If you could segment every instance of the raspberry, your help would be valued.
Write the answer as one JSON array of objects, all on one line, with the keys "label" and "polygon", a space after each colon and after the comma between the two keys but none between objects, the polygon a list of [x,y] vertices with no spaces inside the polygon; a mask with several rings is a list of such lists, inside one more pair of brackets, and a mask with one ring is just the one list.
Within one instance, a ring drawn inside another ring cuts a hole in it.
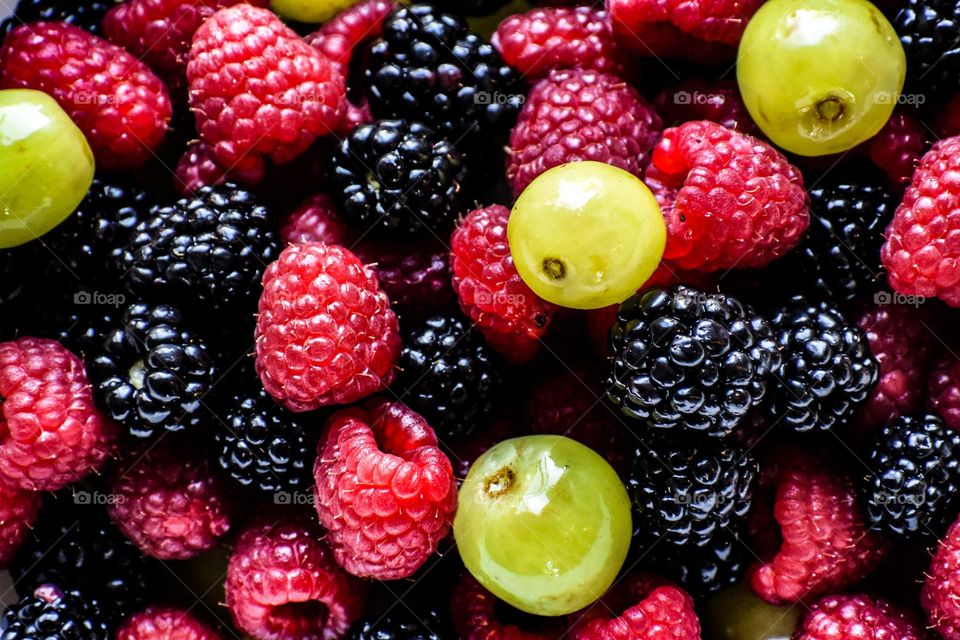
[{"label": "raspberry", "polygon": [[[924,310],[902,305],[874,305],[863,311],[856,323],[866,335],[872,353],[879,365],[879,380],[871,395],[856,417],[856,425],[859,431],[871,431],[888,423],[897,416],[915,413],[923,408],[924,390],[931,352],[936,345],[935,335],[929,327],[930,317]],[[955,426],[960,427],[960,413]]]},{"label": "raspberry", "polygon": [[[887,541],[868,529],[857,500],[856,488],[851,477],[812,452],[793,450],[770,466],[769,486],[763,488],[772,495],[773,517],[778,525],[766,530],[773,534],[779,526],[780,539],[778,545],[771,540],[757,539],[763,560],[750,568],[749,577],[753,592],[773,604],[795,601],[850,586],[868,574],[880,561],[888,549]],[[754,518],[769,516],[763,501],[757,500],[759,511]]]},{"label": "raspberry", "polygon": [[927,130],[915,117],[904,111],[897,109],[879,132],[860,146],[859,150],[867,155],[886,175],[899,192],[909,184],[914,171],[927,148]]},{"label": "raspberry", "polygon": [[940,298],[951,306],[960,307],[960,219],[953,213],[960,205],[960,136],[937,142],[923,157],[886,233],[886,240],[880,256],[887,271],[890,286],[900,294]]},{"label": "raspberry", "polygon": [[591,70],[556,70],[533,86],[510,137],[508,155],[507,177],[515,196],[519,195],[532,180],[548,169],[573,161],[591,160],[609,163],[640,177],[648,153],[659,137],[662,127],[661,121],[651,105],[632,87],[616,76]]},{"label": "raspberry", "polygon": [[[161,74],[171,85],[179,88],[185,85],[186,60],[192,37],[201,24],[215,13],[218,8],[237,4],[242,0],[128,0],[112,8],[103,19],[103,29],[107,39],[129,51]],[[270,3],[264,0],[244,0],[253,5],[266,7]]]},{"label": "raspberry", "polygon": [[620,581],[596,604],[584,611],[569,616],[574,623],[572,635],[574,640],[700,640],[700,625],[691,597],[681,589],[655,576],[641,573],[632,573]]},{"label": "raspberry", "polygon": [[346,246],[352,245],[359,234],[348,225],[342,213],[325,193],[318,193],[309,197],[298,207],[283,218],[279,228],[279,235],[283,244],[304,243],[317,243],[338,244]]},{"label": "raspberry", "polygon": [[455,297],[451,282],[449,250],[434,238],[428,237],[414,242],[399,242],[370,238],[357,244],[354,251],[375,273],[381,287],[388,296],[392,307],[401,318],[422,317],[448,310],[453,306]]},{"label": "raspberry", "polygon": [[5,568],[12,559],[19,548],[27,538],[40,510],[43,500],[43,495],[37,492],[19,489],[0,484],[0,567]]},{"label": "raspberry", "polygon": [[676,27],[682,32],[708,42],[715,42],[733,46],[738,44],[748,21],[762,4],[764,0],[606,0],[607,10],[615,24],[619,23],[623,29],[638,33],[651,24],[667,22]]},{"label": "raspberry", "polygon": [[[708,271],[736,268],[762,267],[783,256],[798,244],[809,224],[808,197],[799,171],[777,151],[762,141],[709,121],[694,121],[666,130],[652,154],[652,163],[647,170],[647,177],[664,186],[669,194],[662,206],[668,229],[668,238],[664,258],[680,268]],[[743,199],[743,192],[750,192],[750,198]]]},{"label": "raspberry", "polygon": [[[197,142],[188,146],[179,159],[175,169],[175,189],[182,195],[189,195],[206,186],[216,186],[227,180],[228,170],[219,165],[214,158],[210,147],[203,143]],[[256,171],[252,174],[253,180],[248,181],[255,184],[262,179],[262,172]]]},{"label": "raspberry", "polygon": [[202,24],[193,37],[187,69],[191,107],[195,111],[200,139],[211,147],[213,157],[222,166],[246,172],[262,170],[266,159],[279,163],[288,162],[306,150],[318,137],[330,134],[337,126],[342,114],[342,99],[345,89],[344,80],[326,57],[305,42],[270,11],[244,4],[220,10]]},{"label": "raspberry", "polygon": [[668,22],[654,22],[642,24],[627,24],[622,16],[625,3],[607,0],[607,11],[616,40],[623,47],[630,50],[632,54],[646,57],[683,59],[700,64],[716,64],[734,59],[736,55],[736,48],[724,44],[703,41],[684,32]]},{"label": "raspberry", "polygon": [[163,606],[154,605],[129,617],[116,632],[116,640],[220,640],[221,636],[213,629],[199,620],[186,610]]},{"label": "raspberry", "polygon": [[812,605],[794,635],[794,640],[816,640],[865,639],[878,640],[886,638],[901,640],[922,640],[927,637],[925,632],[906,612],[883,600],[873,598],[863,595],[832,595],[821,599]]},{"label": "raspberry", "polygon": [[942,356],[932,364],[928,382],[928,403],[931,410],[942,418],[947,425],[955,429],[960,429],[960,362],[954,354],[948,353]]},{"label": "raspberry", "polygon": [[563,637],[568,629],[562,618],[546,618],[527,615],[511,608],[499,600],[467,573],[463,573],[454,587],[450,608],[457,639],[464,640],[552,640]]},{"label": "raspberry", "polygon": [[348,77],[350,67],[353,56],[364,44],[381,37],[384,19],[399,6],[392,0],[364,0],[341,12],[305,38],[308,43],[323,53],[342,76]]},{"label": "raspberry", "polygon": [[305,638],[330,639],[342,637],[362,612],[364,604],[364,585],[347,574],[335,563],[328,548],[323,542],[324,534],[316,525],[303,519],[283,520],[274,524],[256,523],[244,530],[238,538],[229,561],[225,586],[226,602],[239,629],[260,640],[299,640]]},{"label": "raspberry", "polygon": [[3,88],[28,88],[42,91],[54,97],[85,135],[96,158],[97,168],[127,170],[140,166],[152,156],[152,150],[163,142],[172,113],[171,101],[164,83],[142,62],[121,48],[72,25],[55,22],[41,22],[19,27],[6,36],[0,58]]},{"label": "raspberry", "polygon": [[52,340],[25,337],[12,342],[0,343],[0,479],[23,489],[48,491],[57,490],[101,468],[113,452],[117,435],[117,426],[95,409],[90,383],[79,358]]},{"label": "raspberry", "polygon": [[927,616],[928,624],[945,640],[960,640],[960,526],[960,521],[956,521],[940,540],[928,570],[921,594],[921,601]]},{"label": "raspberry", "polygon": [[169,439],[144,452],[134,449],[110,485],[112,499],[108,506],[110,517],[119,529],[146,554],[164,560],[182,560],[191,558],[214,547],[220,537],[230,530],[228,496],[205,457],[185,455],[187,448],[175,446]]},{"label": "raspberry", "polygon": [[708,120],[753,136],[762,135],[759,129],[747,110],[739,91],[737,83],[733,81],[722,80],[715,83],[710,83],[697,79],[692,79],[664,89],[654,98],[654,105],[668,127],[678,126],[691,120]]},{"label": "raspberry", "polygon": [[457,499],[456,484],[450,462],[439,448],[434,432],[421,416],[399,402],[373,399],[362,405],[336,413],[328,421],[325,436],[318,447],[318,458],[314,469],[317,513],[337,562],[353,575],[383,580],[407,578],[427,560],[450,529]]},{"label": "raspberry", "polygon": [[534,9],[524,13],[509,16],[501,22],[491,39],[492,44],[497,48],[505,62],[531,81],[542,78],[554,69],[575,68],[592,69],[599,72],[619,73],[623,71],[623,58],[617,49],[610,26],[604,11],[584,6]]},{"label": "raspberry", "polygon": [[478,327],[490,345],[511,361],[520,363],[531,360],[540,348],[540,340],[546,332],[556,307],[538,297],[522,280],[515,266],[508,243],[507,226],[510,211],[500,204],[472,211],[459,224],[451,239],[453,282],[462,310]]},{"label": "raspberry", "polygon": [[293,411],[310,411],[325,405],[350,403],[376,392],[388,385],[395,375],[394,364],[400,353],[399,327],[386,295],[381,291],[373,274],[354,254],[339,246],[308,243],[288,246],[265,272],[256,330],[256,367],[265,388],[279,403]]}]

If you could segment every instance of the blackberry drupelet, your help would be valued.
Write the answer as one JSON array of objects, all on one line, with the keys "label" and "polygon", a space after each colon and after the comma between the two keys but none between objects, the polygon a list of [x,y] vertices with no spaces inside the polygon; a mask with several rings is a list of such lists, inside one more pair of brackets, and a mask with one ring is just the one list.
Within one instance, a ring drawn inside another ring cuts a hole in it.
[{"label": "blackberry drupelet", "polygon": [[449,13],[470,16],[485,16],[493,14],[502,7],[509,3],[510,0],[434,0],[431,4],[440,10]]},{"label": "blackberry drupelet", "polygon": [[844,426],[867,398],[878,380],[879,366],[871,353],[868,340],[860,329],[846,321],[841,313],[823,301],[809,303],[801,296],[796,296],[774,316],[771,322],[781,351],[782,360],[771,379],[771,390],[767,411],[772,425],[781,420],[785,426],[799,432],[831,429]]},{"label": "blackberry drupelet", "polygon": [[907,76],[908,84],[914,91],[944,95],[955,93],[960,89],[960,5],[954,0],[905,0],[892,23],[901,40],[906,55],[908,68]]},{"label": "blackberry drupelet", "polygon": [[21,591],[33,589],[47,583],[53,583],[65,588],[77,589],[111,606],[105,611],[111,619],[117,619],[142,607],[151,595],[152,563],[111,523],[104,509],[87,504],[77,505],[77,497],[69,490],[48,501],[30,535],[15,557],[10,569]]},{"label": "blackberry drupelet", "polygon": [[768,322],[733,297],[720,293],[707,294],[683,285],[668,289],[655,288],[632,297],[620,306],[616,323],[611,330],[611,349],[614,355],[612,369],[606,384],[609,398],[624,414],[658,430],[682,430],[722,437],[732,432],[752,408],[760,403],[766,392],[768,375],[780,362]]},{"label": "blackberry drupelet", "polygon": [[108,10],[118,3],[114,0],[19,0],[13,15],[0,23],[0,39],[11,30],[22,24],[38,21],[63,21],[85,29],[97,35],[101,35],[101,22]]},{"label": "blackberry drupelet", "polygon": [[6,610],[0,622],[0,640],[109,640],[110,630],[105,617],[96,601],[88,598],[76,591],[63,591],[55,585],[49,584],[39,587]]},{"label": "blackberry drupelet", "polygon": [[156,206],[136,227],[120,259],[129,285],[136,292],[146,295],[167,292],[185,302],[198,303],[215,311],[252,310],[259,295],[261,279],[266,266],[278,256],[279,248],[269,213],[252,194],[231,183],[202,188],[193,196],[182,199],[170,206]]},{"label": "blackberry drupelet", "polygon": [[654,568],[664,576],[677,582],[696,599],[702,599],[740,582],[754,557],[749,557],[737,533],[727,529],[719,530],[709,543],[701,548],[689,548],[669,549],[658,545],[651,553],[656,559]]},{"label": "blackberry drupelet", "polygon": [[404,346],[398,366],[400,374],[394,386],[403,402],[422,414],[436,431],[440,438],[468,436],[492,410],[495,397],[501,389],[501,379],[492,351],[476,330],[455,317],[439,315],[425,320],[408,333],[403,341]]},{"label": "blackberry drupelet", "polygon": [[939,417],[933,415],[900,416],[877,431],[870,446],[868,464],[871,471],[865,474],[862,487],[867,514],[871,523],[881,529],[900,536],[921,538],[938,537],[955,518],[960,508],[960,433],[947,427]]},{"label": "blackberry drupelet", "polygon": [[262,388],[239,393],[233,397],[224,416],[225,424],[219,425],[215,436],[218,452],[218,463],[227,475],[244,487],[253,487],[268,493],[283,491],[294,493],[306,490],[312,485],[312,471],[315,449],[308,441],[304,426],[297,416],[279,406]]},{"label": "blackberry drupelet", "polygon": [[450,143],[422,124],[400,120],[384,120],[357,127],[341,144],[334,160],[333,183],[342,208],[347,217],[363,229],[396,236],[408,236],[428,230],[439,236],[444,236],[455,215],[461,212],[462,188],[466,175],[462,156]]},{"label": "blackberry drupelet", "polygon": [[151,438],[164,431],[178,431],[198,426],[202,420],[202,399],[215,380],[217,371],[204,341],[185,326],[181,312],[171,305],[136,302],[126,307],[121,319],[107,330],[100,346],[88,359],[88,372],[94,385],[95,397],[112,418],[123,424],[134,437]]},{"label": "blackberry drupelet", "polygon": [[847,307],[858,300],[866,299],[877,290],[878,283],[883,280],[880,256],[884,230],[892,218],[897,202],[887,188],[880,183],[873,183],[828,177],[809,190],[811,201],[811,219],[810,226],[800,245],[783,265],[790,269],[795,261],[805,287],[816,295]]},{"label": "blackberry drupelet", "polygon": [[444,13],[427,4],[416,4],[396,11],[384,21],[382,38],[373,45],[366,73],[372,110],[376,117],[404,118],[421,121],[456,142],[466,135],[481,135],[489,141],[493,132],[508,130],[520,108],[523,92],[517,72],[504,63],[497,51],[486,39],[470,31],[464,18]]},{"label": "blackberry drupelet", "polygon": [[636,448],[633,465],[626,484],[633,507],[634,543],[645,549],[656,543],[667,548],[682,548],[687,551],[694,547],[708,547],[716,537],[729,529],[738,530],[750,508],[759,469],[756,460],[740,445],[712,439],[696,441],[682,435],[678,438],[657,437]]},{"label": "blackberry drupelet", "polygon": [[412,613],[406,604],[397,602],[392,609],[385,614],[368,616],[356,622],[347,635],[347,640],[442,640],[446,626],[442,616],[438,609],[430,609],[424,612]]}]

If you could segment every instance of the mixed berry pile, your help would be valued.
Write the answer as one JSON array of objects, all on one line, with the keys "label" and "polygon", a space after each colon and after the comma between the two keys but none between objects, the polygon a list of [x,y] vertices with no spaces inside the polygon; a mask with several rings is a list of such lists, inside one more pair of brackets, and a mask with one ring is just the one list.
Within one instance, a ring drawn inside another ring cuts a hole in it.
[{"label": "mixed berry pile", "polygon": [[457,0],[21,0],[0,28],[0,563],[11,577],[0,640],[960,640],[960,67],[960,5],[953,0]]}]

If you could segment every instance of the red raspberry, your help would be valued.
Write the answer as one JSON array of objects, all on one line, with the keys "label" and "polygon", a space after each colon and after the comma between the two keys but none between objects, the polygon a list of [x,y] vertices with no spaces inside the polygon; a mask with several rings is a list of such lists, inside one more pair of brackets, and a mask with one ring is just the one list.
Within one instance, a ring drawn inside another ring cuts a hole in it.
[{"label": "red raspberry", "polygon": [[490,41],[499,50],[505,62],[531,80],[542,78],[554,69],[584,68],[602,72],[622,73],[623,69],[623,58],[617,49],[605,12],[591,7],[582,6],[536,9],[520,14],[511,15],[502,21]]},{"label": "red raspberry", "polygon": [[356,254],[373,269],[382,288],[389,298],[393,309],[402,317],[424,317],[442,312],[452,307],[455,297],[451,282],[451,274],[448,250],[433,238],[427,238],[418,242],[395,242],[383,240],[366,239],[355,246]]},{"label": "red raspberry", "polygon": [[940,416],[950,427],[960,430],[960,360],[952,353],[946,353],[932,365],[928,381],[928,402],[930,410]]},{"label": "red raspberry", "polygon": [[304,518],[273,523],[254,524],[241,533],[229,561],[225,587],[227,605],[238,628],[258,640],[333,640],[344,637],[351,624],[363,613],[365,585],[348,575],[335,563],[327,546],[323,541],[324,534],[316,525]]},{"label": "red raspberry", "polygon": [[179,160],[175,170],[175,187],[178,193],[185,196],[194,193],[204,186],[212,186],[221,184],[229,179],[246,184],[257,184],[262,180],[263,174],[260,168],[255,167],[249,172],[245,173],[237,169],[229,170],[221,166],[214,158],[210,147],[200,141],[188,146]]},{"label": "red raspberry", "polygon": [[463,573],[454,587],[450,608],[451,617],[457,638],[461,640],[554,640],[566,636],[567,628],[563,618],[553,618],[537,617],[522,613],[500,601],[467,573]]},{"label": "red raspberry", "polygon": [[118,432],[116,426],[95,407],[90,385],[81,360],[55,341],[26,337],[12,342],[0,343],[0,480],[24,489],[46,491],[57,490],[100,469],[113,453]]},{"label": "red raspberry", "polygon": [[[752,518],[754,530],[760,533],[754,540],[764,560],[749,568],[749,579],[753,591],[763,599],[775,604],[809,598],[834,590],[841,590],[857,582],[877,566],[888,549],[886,540],[868,529],[858,504],[855,484],[852,478],[813,453],[793,450],[767,466],[767,476],[761,480],[762,492],[773,496],[773,522],[757,529],[756,523],[769,519],[769,506],[758,500]],[[777,540],[777,524],[780,535]]]},{"label": "red raspberry", "polygon": [[452,236],[452,256],[453,284],[463,311],[478,327],[488,343],[510,361],[521,363],[531,360],[539,350],[540,342],[557,307],[538,297],[521,279],[511,256],[507,235],[507,225],[510,211],[500,204],[472,211],[458,225]]},{"label": "red raspberry", "polygon": [[435,433],[421,416],[401,403],[373,398],[364,404],[334,414],[327,423],[326,434],[318,448],[318,457],[314,469],[317,513],[337,562],[353,575],[384,580],[408,578],[427,560],[450,529],[457,499],[456,484],[450,462],[439,448]]},{"label": "red raspberry", "polygon": [[168,441],[161,443],[145,452],[133,451],[110,485],[111,499],[108,509],[110,516],[119,529],[146,554],[164,560],[181,560],[191,558],[216,546],[218,539],[230,530],[230,507],[225,488],[215,475],[206,458],[189,454],[185,447],[178,447]]},{"label": "red raspberry", "polygon": [[886,174],[891,183],[902,190],[909,184],[914,171],[928,147],[926,141],[927,133],[925,127],[914,117],[908,113],[898,109],[892,115],[880,132],[857,148],[863,153]]},{"label": "red raspberry", "polygon": [[242,1],[259,6],[268,7],[268,0],[127,0],[108,11],[101,25],[107,38],[112,42],[123,47],[163,75],[172,86],[181,87],[185,84],[186,59],[193,35],[202,23],[215,13],[218,8],[237,4]]},{"label": "red raspberry", "polygon": [[221,636],[212,628],[199,620],[186,610],[163,606],[154,605],[130,616],[126,619],[116,633],[116,640],[220,640]]},{"label": "red raspberry", "polygon": [[256,330],[256,367],[265,388],[278,402],[294,412],[310,411],[326,405],[351,403],[387,387],[395,375],[394,364],[400,353],[399,327],[386,295],[379,287],[373,273],[351,252],[339,246],[316,243],[289,245],[265,271]]},{"label": "red raspberry", "polygon": [[881,252],[882,262],[887,271],[890,286],[900,294],[940,298],[951,306],[960,307],[960,217],[955,213],[960,207],[960,136],[939,141],[923,156],[903,199],[886,231],[886,241]]},{"label": "red raspberry", "polygon": [[704,41],[685,33],[670,23],[664,22],[657,22],[642,24],[627,24],[618,16],[619,6],[612,6],[608,1],[607,11],[615,37],[619,45],[636,55],[659,58],[679,58],[702,64],[715,64],[735,59],[736,48],[724,44]]},{"label": "red raspberry", "polygon": [[721,43],[734,47],[738,44],[748,21],[765,0],[606,0],[606,8],[615,24],[619,23],[624,30],[637,33],[649,25],[666,22],[676,27],[681,31],[703,41]]},{"label": "red raspberry", "polygon": [[708,120],[753,136],[758,136],[762,134],[750,115],[740,94],[737,83],[733,81],[720,81],[711,84],[698,79],[692,79],[664,89],[654,98],[654,105],[668,126],[676,126],[692,120]]},{"label": "red raspberry", "polygon": [[298,207],[287,215],[281,222],[279,230],[281,241],[287,244],[304,243],[318,243],[337,244],[348,246],[354,243],[358,235],[355,229],[351,228],[342,213],[327,194],[318,193],[309,197]]},{"label": "red raspberry", "polygon": [[507,176],[514,194],[518,196],[533,179],[550,168],[573,161],[590,160],[605,162],[640,176],[648,153],[660,135],[662,123],[652,106],[631,86],[615,76],[590,70],[562,70],[550,72],[549,76],[534,85],[511,133],[509,142]]},{"label": "red raspberry", "polygon": [[39,513],[43,500],[42,493],[24,490],[0,484],[0,569],[5,568],[12,559],[20,546],[24,542],[32,527]]},{"label": "red raspberry", "polygon": [[315,139],[335,131],[343,114],[344,79],[325,56],[305,42],[269,10],[241,4],[217,12],[197,29],[192,42],[187,69],[191,106],[196,114],[199,137],[211,147],[214,158],[223,166],[246,173],[261,169],[266,158],[278,163],[288,162],[306,150]]},{"label": "red raspberry", "polygon": [[308,43],[319,50],[327,57],[342,76],[347,77],[352,57],[355,51],[365,43],[379,38],[382,33],[382,25],[388,15],[398,8],[397,3],[390,0],[364,0],[341,12],[305,38]]},{"label": "red raspberry", "polygon": [[700,640],[700,626],[692,598],[683,590],[655,576],[641,573],[633,573],[620,580],[601,600],[584,611],[570,615],[573,640]]},{"label": "red raspberry", "polygon": [[166,86],[146,65],[121,48],[97,37],[80,28],[62,22],[38,22],[19,27],[7,35],[0,57],[2,88],[27,88],[39,90],[51,95],[84,133],[95,156],[98,169],[129,169],[139,167],[151,157],[151,150],[163,143],[172,113],[172,106]]},{"label": "red raspberry", "polygon": [[925,573],[926,577],[921,593],[921,602],[926,613],[928,624],[945,640],[960,640],[960,520],[957,520],[940,540],[929,568]]},{"label": "red raspberry", "polygon": [[797,245],[809,225],[809,202],[800,172],[777,151],[760,140],[708,121],[694,121],[666,131],[652,154],[652,163],[647,170],[647,179],[671,191],[663,207],[668,229],[668,239],[664,258],[679,268],[712,271],[723,269],[761,267],[784,255]]},{"label": "red raspberry", "polygon": [[868,401],[860,410],[857,420],[857,426],[860,431],[868,432],[888,423],[897,416],[913,414],[922,409],[924,398],[924,389],[931,352],[936,345],[936,338],[929,326],[931,321],[928,314],[923,310],[905,305],[876,305],[864,310],[856,323],[866,334],[872,353],[880,364],[880,379]]},{"label": "red raspberry", "polygon": [[883,600],[875,599],[865,595],[831,595],[820,600],[812,605],[794,635],[794,640],[923,640],[926,636],[925,631],[919,627],[908,613]]}]

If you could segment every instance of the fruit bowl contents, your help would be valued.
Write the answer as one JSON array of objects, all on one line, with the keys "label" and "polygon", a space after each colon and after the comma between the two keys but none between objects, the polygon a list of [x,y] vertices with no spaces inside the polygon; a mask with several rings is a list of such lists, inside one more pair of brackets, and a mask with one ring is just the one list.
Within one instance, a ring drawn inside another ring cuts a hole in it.
[{"label": "fruit bowl contents", "polygon": [[960,3],[942,0],[19,0],[0,24],[0,640],[960,640],[960,42]]}]

